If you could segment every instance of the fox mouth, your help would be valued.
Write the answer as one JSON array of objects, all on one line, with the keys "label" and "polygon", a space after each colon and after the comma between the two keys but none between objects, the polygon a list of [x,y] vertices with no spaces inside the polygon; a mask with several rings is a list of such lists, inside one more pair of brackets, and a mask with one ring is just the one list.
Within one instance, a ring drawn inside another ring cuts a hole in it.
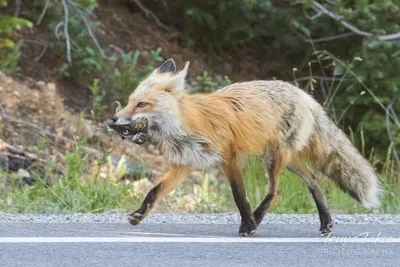
[{"label": "fox mouth", "polygon": [[140,145],[145,143],[147,140],[148,121],[147,118],[139,118],[132,121],[129,121],[125,124],[116,123],[111,120],[111,121],[106,122],[106,124],[108,128],[119,136],[120,136],[123,141],[126,139],[130,141]]}]

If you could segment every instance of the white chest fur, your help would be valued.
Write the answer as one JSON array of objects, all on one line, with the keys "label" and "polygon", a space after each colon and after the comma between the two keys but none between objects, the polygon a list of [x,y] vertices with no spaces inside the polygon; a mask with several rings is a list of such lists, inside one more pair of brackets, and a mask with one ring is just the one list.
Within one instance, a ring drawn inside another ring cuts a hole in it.
[{"label": "white chest fur", "polygon": [[206,149],[209,143],[206,139],[199,136],[184,135],[169,141],[164,141],[162,147],[170,161],[175,164],[180,165],[190,165],[196,168],[201,169],[206,169],[214,166],[220,162],[221,158],[216,152]]}]

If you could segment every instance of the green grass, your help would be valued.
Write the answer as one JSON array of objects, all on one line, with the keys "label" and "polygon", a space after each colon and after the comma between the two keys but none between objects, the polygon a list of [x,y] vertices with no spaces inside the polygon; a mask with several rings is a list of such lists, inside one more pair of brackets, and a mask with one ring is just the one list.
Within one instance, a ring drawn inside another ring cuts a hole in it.
[{"label": "green grass", "polygon": [[47,188],[41,181],[32,186],[26,186],[21,189],[12,190],[6,193],[0,194],[0,210],[4,212],[29,213],[88,212],[102,212],[108,210],[117,210],[131,206],[134,201],[132,187],[122,184],[115,185],[108,181],[98,181],[91,176],[83,181],[79,181],[75,178],[60,178],[58,182]]},{"label": "green grass", "polygon": [[[100,160],[97,168],[89,172],[90,160],[81,147],[84,143],[79,143],[72,151],[68,151],[65,156],[66,162],[66,168],[63,175],[58,175],[53,172],[54,161],[48,162],[47,171],[45,178],[33,173],[36,183],[31,186],[20,186],[20,181],[15,174],[0,171],[0,212],[17,213],[60,213],[87,212],[98,213],[108,211],[130,212],[139,207],[152,184],[148,182],[143,186],[138,185],[142,180],[135,182],[121,179],[125,172],[125,167],[123,163],[113,169],[108,152],[104,154],[104,158]],[[179,211],[214,212],[231,210],[234,203],[230,199],[229,185],[225,183],[218,183],[209,179],[207,175],[200,185],[186,181],[182,186],[178,187],[172,197],[163,199],[158,207],[158,211]],[[100,175],[100,166],[107,166],[109,170],[106,178]],[[46,145],[40,144],[39,148],[43,149]]]},{"label": "green grass", "polygon": [[119,210],[128,208],[139,201],[143,194],[136,194],[132,185],[117,181],[123,172],[113,172],[106,178],[101,178],[97,171],[90,175],[87,171],[89,164],[88,156],[83,153],[79,145],[73,151],[66,152],[66,168],[63,176],[55,174],[52,170],[55,162],[50,162],[47,167],[48,171],[45,177],[41,177],[34,173],[32,177],[36,179],[35,185],[19,187],[19,179],[8,173],[0,173],[0,211],[5,212],[30,213],[47,213],[70,212],[102,212],[108,210]]}]

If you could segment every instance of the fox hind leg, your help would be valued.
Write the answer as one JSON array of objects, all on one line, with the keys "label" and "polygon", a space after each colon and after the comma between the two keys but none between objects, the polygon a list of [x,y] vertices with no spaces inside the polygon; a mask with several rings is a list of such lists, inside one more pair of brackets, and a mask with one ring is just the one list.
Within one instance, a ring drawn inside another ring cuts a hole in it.
[{"label": "fox hind leg", "polygon": [[287,166],[288,170],[297,175],[301,177],[306,184],[313,197],[317,207],[319,214],[321,226],[320,227],[320,231],[321,235],[324,235],[330,233],[332,228],[333,224],[330,213],[320,187],[316,180],[314,175],[311,173],[298,156],[294,156],[291,161]]}]

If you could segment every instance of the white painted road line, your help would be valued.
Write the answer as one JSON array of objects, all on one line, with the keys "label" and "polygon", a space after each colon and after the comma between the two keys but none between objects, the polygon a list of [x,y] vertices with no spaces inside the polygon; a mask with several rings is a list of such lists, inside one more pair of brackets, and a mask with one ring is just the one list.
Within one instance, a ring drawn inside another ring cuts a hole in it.
[{"label": "white painted road line", "polygon": [[246,237],[229,238],[227,237],[170,237],[172,238],[164,237],[146,237],[141,236],[137,237],[0,237],[0,244],[9,243],[323,243],[332,244],[337,243],[341,244],[348,243],[400,243],[400,238],[386,237],[367,238],[351,237],[336,237],[314,238],[268,238]]}]

